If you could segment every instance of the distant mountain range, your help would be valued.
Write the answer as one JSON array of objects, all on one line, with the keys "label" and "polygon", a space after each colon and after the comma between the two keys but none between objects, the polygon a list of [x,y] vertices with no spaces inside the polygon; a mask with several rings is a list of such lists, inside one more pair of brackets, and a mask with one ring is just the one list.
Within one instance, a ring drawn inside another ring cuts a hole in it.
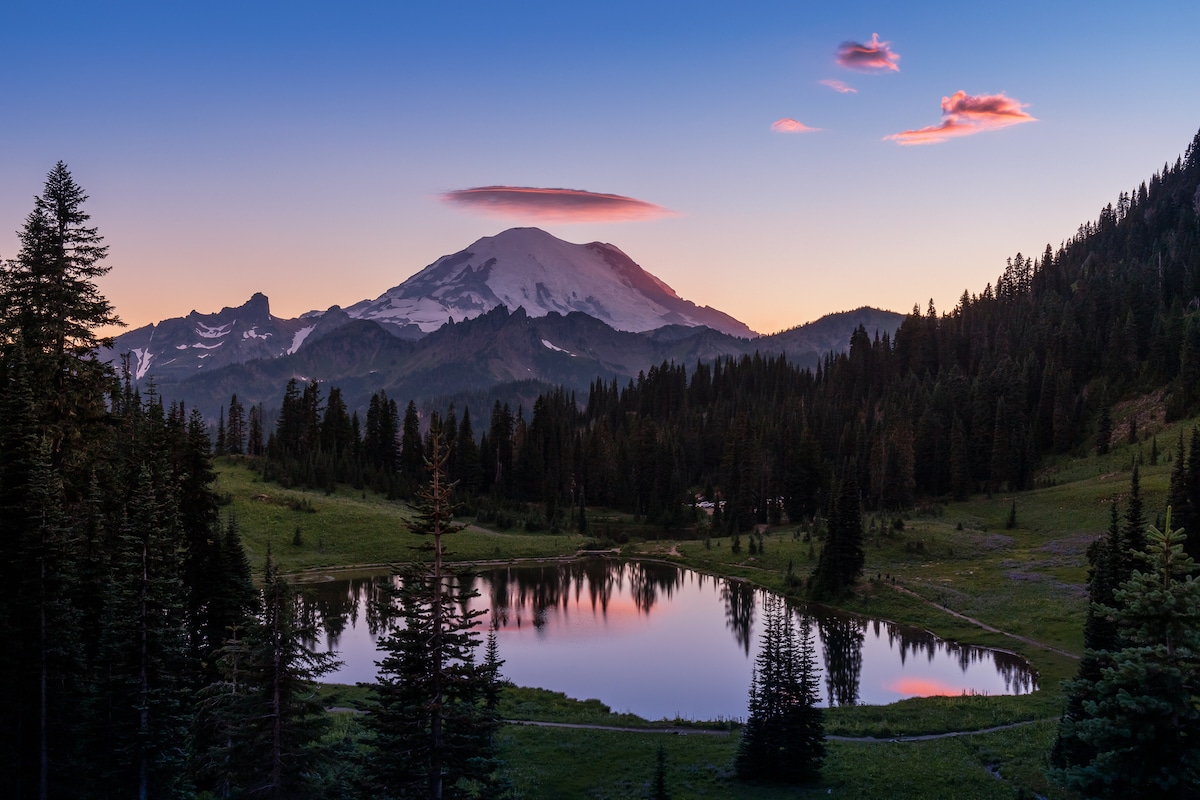
[{"label": "distant mountain range", "polygon": [[241,306],[163,321],[121,335],[104,357],[117,360],[127,353],[130,373],[140,384],[152,380],[165,399],[180,399],[212,416],[236,392],[243,403],[277,404],[288,379],[315,380],[340,386],[350,407],[364,407],[372,392],[383,390],[399,401],[489,392],[506,385],[560,385],[583,390],[596,378],[626,380],[666,360],[686,364],[751,353],[781,354],[798,364],[815,366],[824,353],[846,349],[852,331],[862,324],[871,335],[895,332],[903,316],[870,308],[836,314],[775,335],[759,337],[749,327],[723,312],[685,300],[611,244],[570,244],[537,229],[522,228],[481,239],[464,250],[442,258],[375,299],[287,320],[270,315],[268,298],[258,293]]}]

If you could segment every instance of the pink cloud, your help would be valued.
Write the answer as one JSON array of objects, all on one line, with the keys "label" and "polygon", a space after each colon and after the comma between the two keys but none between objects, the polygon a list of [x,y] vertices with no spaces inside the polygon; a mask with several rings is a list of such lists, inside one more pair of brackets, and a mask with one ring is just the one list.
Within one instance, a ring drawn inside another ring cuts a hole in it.
[{"label": "pink cloud", "polygon": [[845,94],[850,93],[857,93],[857,89],[846,84],[840,80],[830,79],[827,79],[819,81],[820,84],[828,87],[839,93]]},{"label": "pink cloud", "polygon": [[890,140],[902,145],[930,144],[943,142],[948,139],[981,133],[1037,120],[1023,110],[1028,106],[1003,94],[971,96],[960,90],[950,97],[942,97],[942,110],[943,120],[940,124],[905,131],[885,137],[885,141]]},{"label": "pink cloud", "polygon": [[441,201],[492,216],[516,217],[549,222],[571,223],[580,222],[613,222],[636,221],[675,215],[673,211],[645,201],[619,195],[598,193],[573,189],[502,186],[488,186],[449,191],[440,196]]},{"label": "pink cloud", "polygon": [[771,130],[778,133],[804,133],[817,131],[821,129],[810,127],[792,118],[783,118],[772,123]]},{"label": "pink cloud", "polygon": [[889,70],[899,72],[898,62],[901,57],[890,49],[890,42],[879,41],[878,33],[874,33],[870,42],[865,44],[851,41],[844,42],[839,46],[836,56],[836,61],[839,65],[851,69],[870,72]]}]

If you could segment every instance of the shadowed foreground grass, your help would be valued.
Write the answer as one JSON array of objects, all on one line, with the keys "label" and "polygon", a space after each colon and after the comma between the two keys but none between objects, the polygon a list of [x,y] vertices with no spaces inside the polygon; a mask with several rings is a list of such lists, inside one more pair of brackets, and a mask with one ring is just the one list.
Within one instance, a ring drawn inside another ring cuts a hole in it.
[{"label": "shadowed foreground grass", "polygon": [[1049,784],[1042,774],[1045,755],[1054,740],[1054,724],[1039,723],[994,733],[915,743],[830,743],[821,783],[808,787],[776,787],[747,784],[735,780],[732,767],[737,745],[737,736],[682,735],[506,726],[498,735],[501,757],[508,762],[507,773],[521,798],[592,798],[608,800],[649,797],[654,773],[656,748],[661,744],[666,752],[667,782],[672,800],[699,798],[759,799],[836,797],[851,800],[955,798],[1010,800],[1022,789],[1051,798],[1067,797]]}]

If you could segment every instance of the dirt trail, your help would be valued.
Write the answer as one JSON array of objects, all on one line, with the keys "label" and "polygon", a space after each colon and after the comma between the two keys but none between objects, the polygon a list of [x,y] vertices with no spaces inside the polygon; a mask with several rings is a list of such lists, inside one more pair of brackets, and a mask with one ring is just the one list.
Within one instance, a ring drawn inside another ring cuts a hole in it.
[{"label": "dirt trail", "polygon": [[913,597],[943,612],[988,631],[1006,636],[1033,646],[1059,654],[1078,661],[1081,656],[1029,638],[999,629],[926,599],[920,595],[904,587],[893,585],[894,590]]},{"label": "dirt trail", "polygon": [[[505,720],[509,724],[543,727],[579,729],[632,733],[666,733],[680,735],[711,735],[726,736],[731,735],[732,731],[685,727],[640,728],[596,725],[592,724]],[[827,735],[826,740],[856,743],[896,743],[919,742],[947,738],[991,733],[1032,724],[1041,720],[1030,720],[970,731],[954,731],[941,733],[891,737],[856,737],[837,735]]]}]

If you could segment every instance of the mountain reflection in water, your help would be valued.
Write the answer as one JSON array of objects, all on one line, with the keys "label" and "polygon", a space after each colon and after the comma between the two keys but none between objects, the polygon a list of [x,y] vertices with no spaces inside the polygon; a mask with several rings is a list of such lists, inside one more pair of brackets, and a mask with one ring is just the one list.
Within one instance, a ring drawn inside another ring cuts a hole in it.
[{"label": "mountain reflection in water", "polygon": [[[613,708],[651,718],[727,719],[744,717],[753,661],[760,645],[755,624],[764,593],[741,581],[714,577],[662,563],[620,561],[596,558],[562,563],[488,567],[457,579],[480,592],[470,606],[489,611],[482,619],[496,628],[505,677],[518,685],[543,687],[579,698],[598,698]],[[818,634],[825,705],[883,704],[914,696],[978,694],[1025,694],[1037,688],[1037,676],[1023,659],[1009,653],[940,640],[929,632],[803,604],[795,612],[810,617]],[[385,585],[398,579],[388,575],[358,575],[305,584],[303,613],[325,630],[319,648],[337,651],[345,665],[326,680],[347,683],[374,680],[377,641],[385,627],[379,607]]]}]

